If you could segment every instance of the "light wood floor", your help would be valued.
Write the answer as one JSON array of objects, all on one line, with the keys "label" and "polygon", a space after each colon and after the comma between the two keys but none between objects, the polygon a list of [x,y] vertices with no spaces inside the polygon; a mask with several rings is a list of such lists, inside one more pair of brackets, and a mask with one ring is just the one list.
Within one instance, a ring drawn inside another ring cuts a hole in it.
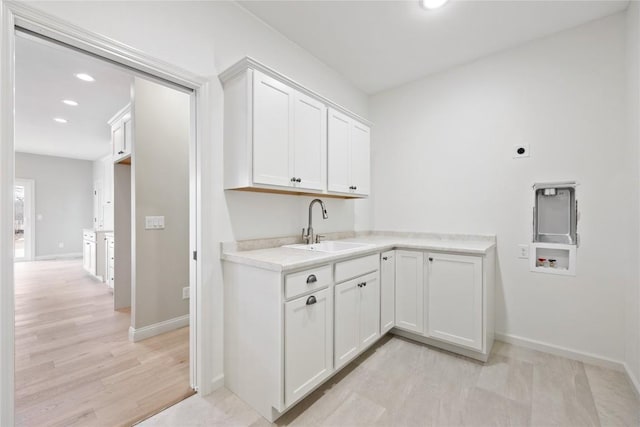
[{"label": "light wood floor", "polygon": [[[502,343],[496,343],[489,361],[484,364],[396,337],[386,337],[276,422],[281,426],[553,426],[563,427],[604,426],[640,427],[640,403],[623,373],[585,364],[575,361]],[[221,389],[206,397],[193,396],[141,423],[143,427],[211,426],[267,426],[268,422],[228,390]]]},{"label": "light wood floor", "polygon": [[135,343],[128,342],[130,315],[127,311],[117,312],[113,311],[113,298],[106,285],[92,278],[83,271],[80,260],[60,261],[42,261],[16,264],[16,422],[18,426],[110,426],[129,425],[193,394],[189,384],[188,352],[189,338],[188,327]]}]

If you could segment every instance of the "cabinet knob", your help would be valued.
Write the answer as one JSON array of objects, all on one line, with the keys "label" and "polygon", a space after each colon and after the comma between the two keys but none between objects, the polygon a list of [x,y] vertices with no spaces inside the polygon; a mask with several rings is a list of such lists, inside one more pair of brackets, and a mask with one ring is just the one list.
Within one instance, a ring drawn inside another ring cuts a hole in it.
[{"label": "cabinet knob", "polygon": [[363,286],[366,287],[367,286],[367,282],[363,282]]},{"label": "cabinet knob", "polygon": [[118,151],[117,155],[118,154],[121,155],[119,154],[124,154],[124,151]]},{"label": "cabinet knob", "polygon": [[307,305],[312,305],[316,303],[317,301],[315,296],[311,296],[307,299],[306,304]]},{"label": "cabinet knob", "polygon": [[431,257],[428,258],[429,261],[433,261],[433,258]]},{"label": "cabinet knob", "polygon": [[296,178],[294,177],[293,177],[289,180],[292,182],[296,182]]},{"label": "cabinet knob", "polygon": [[358,283],[357,285],[358,287],[362,287],[362,283]]},{"label": "cabinet knob", "polygon": [[307,284],[311,284],[317,282],[317,278],[314,274],[310,274],[312,275],[309,275],[306,281]]},{"label": "cabinet knob", "polygon": [[388,256],[387,258],[386,256],[382,258],[384,261],[388,260]]},{"label": "cabinet knob", "polygon": [[302,181],[301,178],[296,178],[296,182],[299,183]]}]

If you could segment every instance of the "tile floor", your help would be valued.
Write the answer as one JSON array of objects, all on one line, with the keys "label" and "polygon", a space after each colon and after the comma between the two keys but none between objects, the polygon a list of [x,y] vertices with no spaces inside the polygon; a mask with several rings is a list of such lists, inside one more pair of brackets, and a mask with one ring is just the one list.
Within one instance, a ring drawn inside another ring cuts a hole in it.
[{"label": "tile floor", "polygon": [[[276,425],[321,426],[624,426],[640,426],[640,401],[623,373],[496,341],[490,360],[485,364],[393,336],[387,336],[277,421]],[[270,423],[228,390],[222,389],[204,398],[194,396],[143,422],[143,427],[222,426],[262,426]]]}]

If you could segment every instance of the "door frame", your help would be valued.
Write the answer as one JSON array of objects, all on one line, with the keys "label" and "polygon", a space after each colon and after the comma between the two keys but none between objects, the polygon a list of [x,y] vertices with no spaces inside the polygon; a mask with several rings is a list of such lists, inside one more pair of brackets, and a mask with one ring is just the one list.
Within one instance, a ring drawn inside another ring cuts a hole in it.
[{"label": "door frame", "polygon": [[25,201],[29,201],[25,205],[25,213],[28,212],[29,222],[28,234],[25,227],[25,244],[24,257],[19,259],[14,258],[14,262],[34,261],[35,257],[35,183],[34,179],[15,178],[14,187],[19,184],[25,188]]},{"label": "door frame", "polygon": [[[15,312],[14,297],[13,240],[14,152],[15,32],[18,28],[125,67],[137,74],[166,85],[170,84],[191,94],[190,183],[189,193],[190,197],[190,253],[202,254],[202,158],[199,154],[203,148],[203,141],[212,140],[211,111],[211,84],[207,79],[163,61],[158,60],[124,44],[94,33],[42,12],[26,4],[12,1],[0,0],[0,224],[0,397],[0,426],[14,425],[15,416],[14,361],[15,344],[14,339]],[[209,393],[218,384],[210,378],[213,356],[213,337],[205,333],[203,326],[211,324],[214,300],[211,287],[203,286],[203,262],[198,261],[190,256],[190,370],[191,386],[203,395]]]}]

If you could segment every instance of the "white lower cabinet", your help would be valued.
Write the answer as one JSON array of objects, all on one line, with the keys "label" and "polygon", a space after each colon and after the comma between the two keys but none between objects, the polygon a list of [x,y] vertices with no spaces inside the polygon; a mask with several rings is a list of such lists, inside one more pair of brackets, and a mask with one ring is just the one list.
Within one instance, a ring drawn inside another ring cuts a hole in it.
[{"label": "white lower cabinet", "polygon": [[285,405],[290,405],[322,382],[332,371],[333,342],[332,325],[332,300],[330,290],[326,289],[296,299],[285,303]]},{"label": "white lower cabinet", "polygon": [[378,271],[346,282],[335,286],[335,365],[336,369],[346,364],[364,349],[377,340],[380,335],[380,288]]},{"label": "white lower cabinet", "polygon": [[398,250],[396,251],[395,292],[395,323],[396,327],[413,332],[420,333],[424,332],[424,269],[423,252]]},{"label": "white lower cabinet", "polygon": [[387,332],[395,325],[395,259],[395,251],[388,251],[381,254],[380,269],[380,299],[381,303],[380,312],[381,335]]},{"label": "white lower cabinet", "polygon": [[93,275],[96,275],[96,256],[95,258],[96,250],[96,245],[95,241],[85,239],[83,243],[83,266],[86,271]]},{"label": "white lower cabinet", "polygon": [[488,358],[493,341],[493,284],[495,280],[495,249],[481,255],[441,253],[397,249],[353,258],[347,255],[342,259],[289,272],[282,272],[229,261],[223,262],[225,321],[224,346],[225,386],[272,422],[372,345],[384,334],[388,332],[484,361]]},{"label": "white lower cabinet", "polygon": [[477,350],[483,350],[483,286],[482,257],[472,256],[435,253],[428,253],[427,299],[427,336],[450,343],[467,347]]}]

